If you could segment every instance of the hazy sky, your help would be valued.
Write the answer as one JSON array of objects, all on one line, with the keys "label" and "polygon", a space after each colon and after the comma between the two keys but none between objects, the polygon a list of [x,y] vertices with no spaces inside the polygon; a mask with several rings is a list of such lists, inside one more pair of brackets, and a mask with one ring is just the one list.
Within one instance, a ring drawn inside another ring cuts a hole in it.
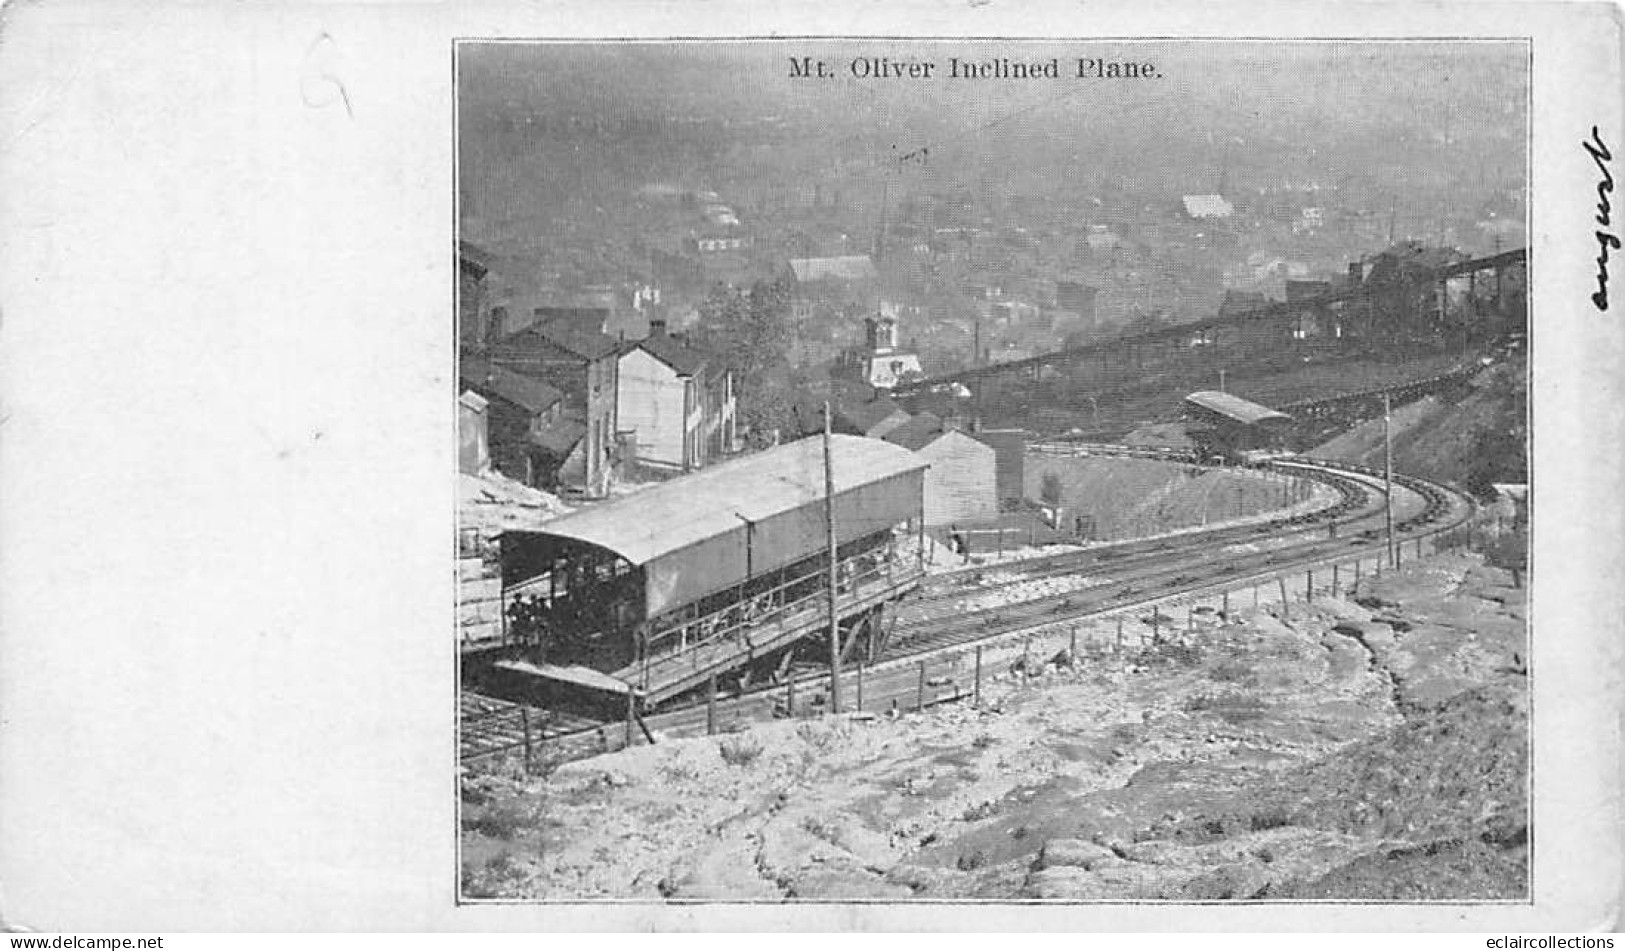
[{"label": "hazy sky", "polygon": [[[1116,182],[1147,192],[1209,190],[1225,179],[1237,188],[1302,181],[1346,184],[1406,200],[1460,201],[1525,182],[1528,49],[1519,42],[1104,42],[789,40],[785,41],[461,44],[458,48],[461,148],[467,167],[490,167],[489,158],[529,168],[579,165],[582,174],[605,168],[619,182],[680,179],[691,185],[714,181],[752,161],[780,168],[829,168],[855,162],[878,168],[922,148],[930,149],[930,178],[1041,195],[1058,176]],[[951,61],[1059,62],[1056,79],[954,79],[949,74]],[[1078,59],[1155,64],[1157,79],[1077,78]],[[935,63],[930,78],[855,77],[852,62]],[[828,64],[831,78],[791,78],[790,61],[805,57]],[[595,186],[579,175],[531,172],[525,181],[549,180],[565,191]],[[626,134],[627,123],[655,124],[638,139]]]},{"label": "hazy sky", "polygon": [[[1167,103],[1229,104],[1236,110],[1272,108],[1305,115],[1456,106],[1463,119],[1488,118],[1506,102],[1521,108],[1526,97],[1527,53],[1521,43],[1187,42],[905,42],[878,40],[773,42],[465,44],[458,48],[465,108],[507,100],[544,113],[603,111],[629,115],[791,115],[834,108],[903,116],[922,111],[949,113],[973,124],[1023,108],[1046,110],[1052,115],[1086,116],[1091,110],[1158,108]],[[1062,78],[1057,80],[953,80],[946,74],[953,56],[963,61],[1060,59]],[[1140,81],[1076,79],[1077,59],[1156,63],[1161,79]],[[854,78],[852,60],[934,61],[932,79]],[[835,78],[818,81],[790,79],[789,60],[804,56],[829,63]]]}]

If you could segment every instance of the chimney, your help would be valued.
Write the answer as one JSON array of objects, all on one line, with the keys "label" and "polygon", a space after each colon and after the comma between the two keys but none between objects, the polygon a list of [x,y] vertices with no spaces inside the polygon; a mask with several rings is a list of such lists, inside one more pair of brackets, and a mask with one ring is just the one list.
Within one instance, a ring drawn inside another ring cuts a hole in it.
[{"label": "chimney", "polygon": [[667,322],[663,317],[657,318],[653,317],[648,320],[650,337],[664,336],[667,332]]},{"label": "chimney", "polygon": [[1348,266],[1347,273],[1351,286],[1359,286],[1363,280],[1363,262],[1351,262]]}]

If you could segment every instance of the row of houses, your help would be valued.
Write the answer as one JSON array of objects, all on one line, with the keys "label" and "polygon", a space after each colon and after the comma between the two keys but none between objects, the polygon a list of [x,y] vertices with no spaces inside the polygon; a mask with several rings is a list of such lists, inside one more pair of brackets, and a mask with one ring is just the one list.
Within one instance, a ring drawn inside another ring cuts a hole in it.
[{"label": "row of houses", "polygon": [[[730,372],[714,357],[667,333],[663,320],[651,320],[647,337],[634,341],[605,334],[591,315],[554,314],[477,347],[463,347],[459,360],[459,420],[463,443],[460,464],[471,473],[486,465],[529,486],[595,496],[606,494],[616,473],[634,466],[657,474],[696,469],[733,450],[737,442],[735,385]],[[477,297],[484,271],[468,265],[465,254],[464,276],[476,275],[475,284],[462,286],[461,308]]]}]

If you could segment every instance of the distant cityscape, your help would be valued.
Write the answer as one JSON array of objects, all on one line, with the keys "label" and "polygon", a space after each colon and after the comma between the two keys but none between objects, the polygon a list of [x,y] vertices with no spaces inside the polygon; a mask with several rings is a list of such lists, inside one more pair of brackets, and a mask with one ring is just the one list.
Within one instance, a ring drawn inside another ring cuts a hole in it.
[{"label": "distant cityscape", "polygon": [[[1401,243],[1470,258],[1524,246],[1524,50],[1516,45],[1355,44],[1270,47],[1271,76],[1235,72],[1252,51],[1247,44],[1135,44],[1164,76],[1128,87],[975,83],[976,93],[911,84],[900,92],[850,81],[810,90],[786,78],[784,47],[765,44],[462,46],[459,51],[459,204],[462,238],[461,346],[472,358],[540,381],[567,396],[540,441],[585,448],[569,479],[601,487],[608,476],[593,461],[634,449],[653,467],[693,468],[749,444],[767,445],[807,423],[820,398],[858,402],[912,380],[1033,357],[1279,301],[1345,279],[1350,269]],[[650,359],[674,375],[641,394],[601,392],[644,385],[634,368],[622,384],[610,363]],[[498,467],[524,476],[524,464],[503,458]],[[1032,44],[1033,60],[1056,54],[1047,44]],[[660,387],[677,404],[657,413]]]}]

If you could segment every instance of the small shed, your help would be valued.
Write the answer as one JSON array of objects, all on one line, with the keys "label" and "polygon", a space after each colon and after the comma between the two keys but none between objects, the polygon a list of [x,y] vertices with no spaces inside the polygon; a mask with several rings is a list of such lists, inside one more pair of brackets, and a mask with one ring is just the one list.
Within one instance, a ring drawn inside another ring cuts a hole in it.
[{"label": "small shed", "polygon": [[1195,424],[1190,431],[1199,444],[1212,451],[1232,453],[1283,448],[1292,418],[1287,414],[1221,391],[1200,391],[1185,397],[1185,416]]}]

